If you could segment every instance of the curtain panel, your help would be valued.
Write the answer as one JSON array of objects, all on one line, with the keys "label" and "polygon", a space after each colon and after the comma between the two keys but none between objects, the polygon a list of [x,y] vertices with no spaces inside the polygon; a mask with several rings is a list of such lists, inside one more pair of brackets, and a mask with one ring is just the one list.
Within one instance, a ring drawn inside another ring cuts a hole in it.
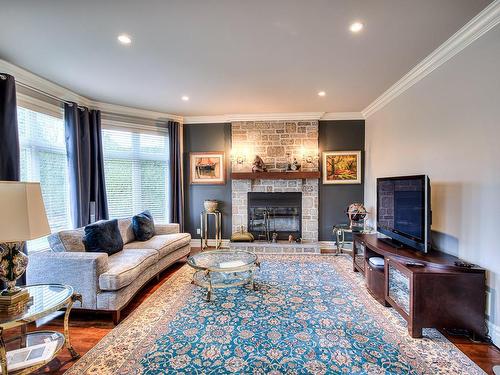
[{"label": "curtain panel", "polygon": [[97,220],[108,219],[108,211],[105,186],[101,131],[101,116],[100,111],[80,107],[75,103],[64,103],[65,134],[68,160],[68,166],[70,189],[72,221],[74,228],[85,226]]},{"label": "curtain panel", "polygon": [[0,180],[7,181],[20,181],[20,152],[17,117],[16,90],[14,77],[8,74],[0,73]]},{"label": "curtain panel", "polygon": [[169,201],[170,203],[170,222],[179,224],[181,233],[184,229],[184,194],[182,162],[182,141],[181,126],[178,122],[172,121],[168,121],[169,141],[169,153],[170,159],[169,178],[171,198]]}]

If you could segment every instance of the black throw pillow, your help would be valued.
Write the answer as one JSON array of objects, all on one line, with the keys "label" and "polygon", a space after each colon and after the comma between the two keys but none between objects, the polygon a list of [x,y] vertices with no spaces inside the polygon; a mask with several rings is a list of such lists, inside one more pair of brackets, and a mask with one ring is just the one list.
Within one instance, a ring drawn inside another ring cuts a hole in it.
[{"label": "black throw pillow", "polygon": [[152,238],[155,234],[155,229],[153,217],[149,211],[145,211],[137,215],[133,216],[132,221],[132,226],[133,230],[136,240],[141,241],[146,241]]},{"label": "black throw pillow", "polygon": [[120,251],[123,249],[123,240],[120,233],[118,225],[118,221],[116,219],[112,220],[104,220],[86,226],[84,229],[85,234],[83,238],[83,242],[85,246],[86,251],[91,252],[104,252],[111,255]]}]

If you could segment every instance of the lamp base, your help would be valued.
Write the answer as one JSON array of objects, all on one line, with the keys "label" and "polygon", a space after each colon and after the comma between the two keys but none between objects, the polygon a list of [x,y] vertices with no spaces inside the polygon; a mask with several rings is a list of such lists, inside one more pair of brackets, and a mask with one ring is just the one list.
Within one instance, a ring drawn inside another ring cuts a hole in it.
[{"label": "lamp base", "polygon": [[1,292],[1,296],[7,296],[14,295],[20,292],[20,288],[16,286],[16,281],[25,273],[28,263],[28,257],[23,253],[25,242],[8,242],[6,243],[0,243],[0,280],[4,281],[7,285],[7,288]]}]

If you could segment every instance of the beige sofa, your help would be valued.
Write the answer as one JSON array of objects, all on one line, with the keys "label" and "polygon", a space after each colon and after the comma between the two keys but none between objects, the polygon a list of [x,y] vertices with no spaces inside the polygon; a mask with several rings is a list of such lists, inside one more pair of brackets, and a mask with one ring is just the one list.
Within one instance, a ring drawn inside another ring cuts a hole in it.
[{"label": "beige sofa", "polygon": [[[189,254],[191,236],[187,233],[179,233],[179,224],[155,225],[156,235],[148,241],[135,241],[130,218],[118,220],[120,231],[124,244],[123,250],[110,256],[106,253],[86,252],[82,239],[84,235],[84,229],[66,230],[49,236],[51,251],[36,253],[29,256],[29,263],[27,271],[27,284],[46,283],[58,283],[71,285],[83,298],[82,309],[101,310],[112,312],[115,323],[120,321],[120,312],[137,292],[152,278],[171,265]],[[75,308],[80,307],[75,303]]]}]

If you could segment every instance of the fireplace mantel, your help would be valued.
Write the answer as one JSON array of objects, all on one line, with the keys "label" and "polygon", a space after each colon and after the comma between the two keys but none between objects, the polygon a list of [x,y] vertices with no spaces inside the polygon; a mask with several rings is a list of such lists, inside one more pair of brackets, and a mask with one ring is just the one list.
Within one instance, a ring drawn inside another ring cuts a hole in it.
[{"label": "fireplace mantel", "polygon": [[297,172],[235,172],[231,173],[231,178],[234,180],[259,180],[263,179],[270,180],[283,180],[306,179],[320,179],[320,171],[305,172],[299,171]]}]

